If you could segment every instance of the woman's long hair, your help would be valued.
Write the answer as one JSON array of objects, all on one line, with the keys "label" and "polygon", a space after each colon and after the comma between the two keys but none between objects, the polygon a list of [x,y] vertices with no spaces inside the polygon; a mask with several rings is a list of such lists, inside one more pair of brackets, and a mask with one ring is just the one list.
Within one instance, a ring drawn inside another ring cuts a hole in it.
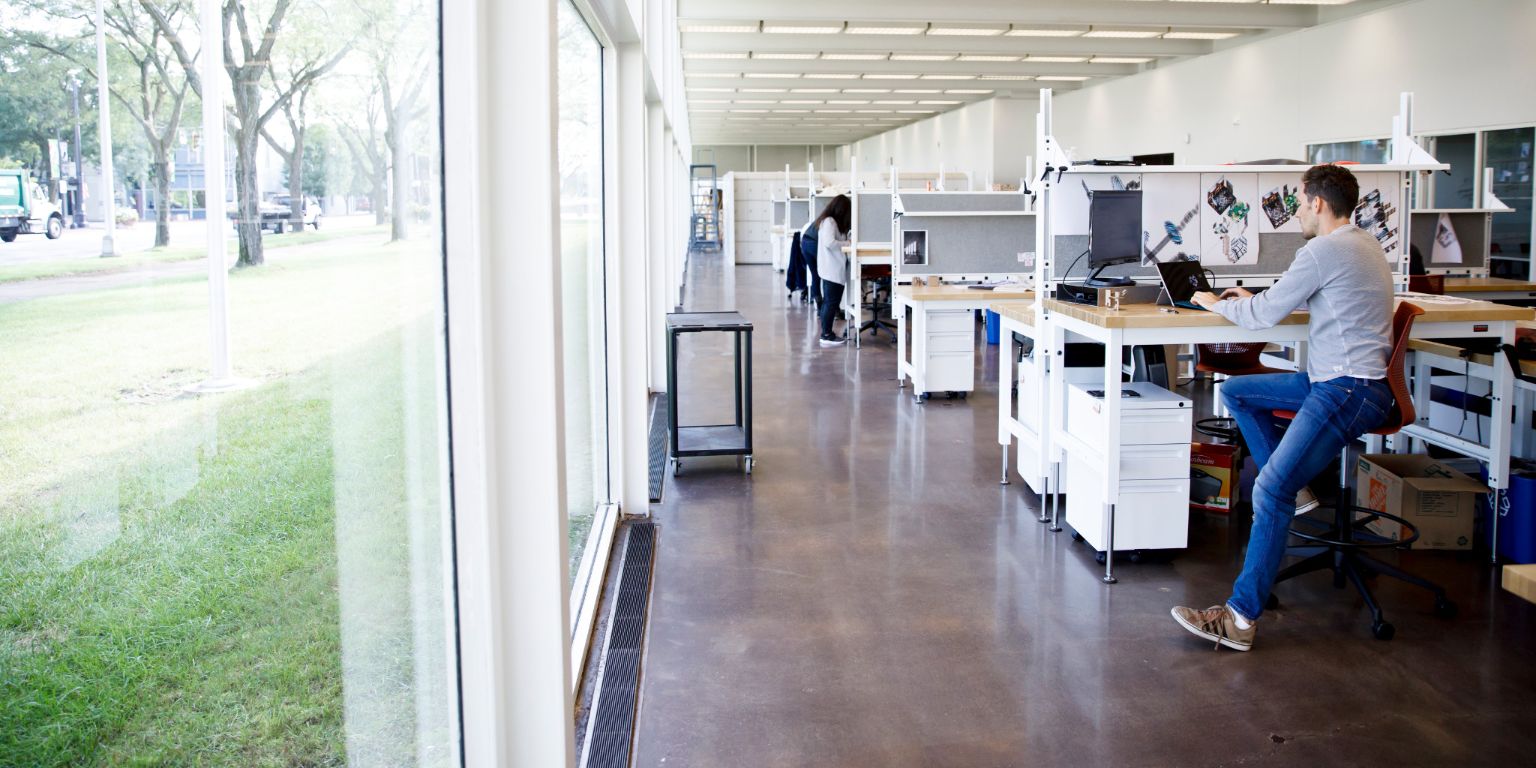
[{"label": "woman's long hair", "polygon": [[812,231],[818,231],[823,220],[831,218],[837,227],[840,236],[846,236],[851,228],[851,200],[846,194],[840,194],[831,199],[813,223]]}]

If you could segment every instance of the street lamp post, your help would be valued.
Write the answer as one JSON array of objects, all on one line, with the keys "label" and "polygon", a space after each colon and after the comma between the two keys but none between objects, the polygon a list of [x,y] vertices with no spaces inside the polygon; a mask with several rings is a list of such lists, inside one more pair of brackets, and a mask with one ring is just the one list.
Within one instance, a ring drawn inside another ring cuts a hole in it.
[{"label": "street lamp post", "polygon": [[72,99],[74,122],[74,141],[71,151],[74,156],[76,169],[75,178],[75,194],[73,200],[72,228],[85,228],[85,220],[83,208],[83,159],[79,105],[79,90],[80,82],[77,76],[71,74],[70,86]]},{"label": "street lamp post", "polygon": [[116,225],[115,194],[115,176],[110,115],[110,96],[108,77],[104,15],[104,0],[96,0],[95,17],[96,27],[98,103],[98,121],[104,209],[105,222],[101,253],[102,258],[115,256],[114,237]]}]

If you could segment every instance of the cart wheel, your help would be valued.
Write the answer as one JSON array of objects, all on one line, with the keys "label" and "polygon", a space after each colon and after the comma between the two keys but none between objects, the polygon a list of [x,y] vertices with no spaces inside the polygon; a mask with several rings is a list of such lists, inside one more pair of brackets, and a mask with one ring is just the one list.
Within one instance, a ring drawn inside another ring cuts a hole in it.
[{"label": "cart wheel", "polygon": [[1071,535],[1073,542],[1080,542],[1084,540],[1081,534],[1075,531]]},{"label": "cart wheel", "polygon": [[743,465],[745,474],[749,475],[752,473],[753,465],[753,460],[751,456],[745,457]]},{"label": "cart wheel", "polygon": [[964,400],[968,398],[968,392],[963,391],[958,393],[959,399]]},{"label": "cart wheel", "polygon": [[674,457],[673,462],[673,472],[674,476],[679,476],[682,472],[682,463],[680,459]]}]

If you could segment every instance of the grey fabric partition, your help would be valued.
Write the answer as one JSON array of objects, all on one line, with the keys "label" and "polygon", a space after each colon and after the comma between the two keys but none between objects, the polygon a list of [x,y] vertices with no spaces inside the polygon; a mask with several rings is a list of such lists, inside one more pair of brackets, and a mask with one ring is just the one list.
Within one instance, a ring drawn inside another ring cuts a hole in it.
[{"label": "grey fabric partition", "polygon": [[[904,213],[900,221],[902,232],[922,230],[927,232],[928,262],[924,265],[903,264],[900,241],[892,244],[897,252],[896,269],[901,275],[947,275],[1016,274],[1028,271],[1018,254],[1035,251],[1036,218],[1033,214],[1017,215],[984,215],[996,211],[1021,212],[1025,211],[1025,196],[1015,193],[901,193]],[[932,216],[924,213],[951,213],[973,211],[979,215],[960,216],[950,215]]]},{"label": "grey fabric partition", "polygon": [[857,198],[858,214],[857,218],[859,230],[856,234],[859,240],[867,242],[889,242],[891,229],[892,197],[889,192],[860,192]]},{"label": "grey fabric partition", "polygon": [[1438,271],[1464,272],[1485,270],[1489,269],[1489,218],[1492,214],[1485,212],[1447,212],[1463,253],[1460,264],[1450,263],[1435,264],[1431,262],[1433,245],[1439,216],[1438,212],[1412,212],[1410,226],[1410,243],[1419,249],[1425,266],[1431,273]]},{"label": "grey fabric partition", "polygon": [[787,226],[794,229],[798,229],[804,226],[810,221],[810,203],[805,200],[791,200],[789,203],[789,211],[790,217]]},{"label": "grey fabric partition", "polygon": [[[1208,264],[1204,265],[1217,277],[1277,276],[1289,267],[1296,251],[1307,241],[1300,233],[1268,233],[1259,235],[1259,256],[1256,265],[1230,265]],[[1084,234],[1054,237],[1054,258],[1052,279],[1084,279],[1091,270],[1086,255],[1077,258],[1089,249],[1089,237]],[[1102,272],[1106,276],[1126,276],[1138,279],[1158,280],[1155,267],[1130,263],[1108,267]],[[1392,261],[1395,273],[1397,261]],[[1070,267],[1070,275],[1063,274]]]},{"label": "grey fabric partition", "polygon": [[772,221],[776,224],[783,224],[787,203],[784,201],[775,201],[771,204],[773,205]]}]

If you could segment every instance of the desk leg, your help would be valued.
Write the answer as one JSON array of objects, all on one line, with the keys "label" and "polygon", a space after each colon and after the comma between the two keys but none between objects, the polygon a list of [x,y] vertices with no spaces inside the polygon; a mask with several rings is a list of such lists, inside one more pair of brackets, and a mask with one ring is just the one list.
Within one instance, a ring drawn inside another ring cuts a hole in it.
[{"label": "desk leg", "polygon": [[1001,485],[1009,485],[1008,470],[1010,444],[1004,444],[1002,447],[1002,456],[1000,482]]},{"label": "desk leg", "polygon": [[1051,496],[1051,518],[1048,530],[1054,533],[1063,531],[1060,521],[1060,494],[1059,463],[1052,463],[1045,481],[1047,491]]},{"label": "desk leg", "polygon": [[[1491,455],[1488,470],[1490,488],[1494,489],[1494,511],[1491,530],[1490,563],[1498,564],[1498,539],[1499,517],[1497,513],[1507,501],[1505,495],[1510,483],[1511,430],[1512,410],[1514,399],[1514,371],[1502,361],[1495,361],[1493,368],[1493,384],[1490,419],[1491,425],[1489,446]],[[1506,321],[1500,324],[1501,343],[1514,344],[1515,326],[1513,322]]]},{"label": "desk leg", "polygon": [[904,372],[903,367],[906,361],[907,347],[906,336],[907,322],[907,305],[903,302],[897,302],[893,297],[893,312],[897,320],[897,374],[898,388],[904,388]]},{"label": "desk leg", "polygon": [[1009,454],[1013,437],[1008,422],[1015,417],[1012,390],[1016,365],[1012,363],[1015,352],[1012,333],[1002,329],[1001,335],[998,352],[998,440],[1002,447],[1001,485],[1009,485],[1008,470]]},{"label": "desk leg", "polygon": [[1121,421],[1123,411],[1121,371],[1120,362],[1124,348],[1122,331],[1115,329],[1110,331],[1105,348],[1105,380],[1103,409],[1106,428],[1104,456],[1106,461],[1104,476],[1105,573],[1101,580],[1106,584],[1113,584],[1117,581],[1113,574],[1115,519],[1118,496],[1122,446]]},{"label": "desk leg", "polygon": [[1115,504],[1104,504],[1106,522],[1107,520],[1106,539],[1105,572],[1101,580],[1104,584],[1109,585],[1117,583],[1117,579],[1113,574]]}]

